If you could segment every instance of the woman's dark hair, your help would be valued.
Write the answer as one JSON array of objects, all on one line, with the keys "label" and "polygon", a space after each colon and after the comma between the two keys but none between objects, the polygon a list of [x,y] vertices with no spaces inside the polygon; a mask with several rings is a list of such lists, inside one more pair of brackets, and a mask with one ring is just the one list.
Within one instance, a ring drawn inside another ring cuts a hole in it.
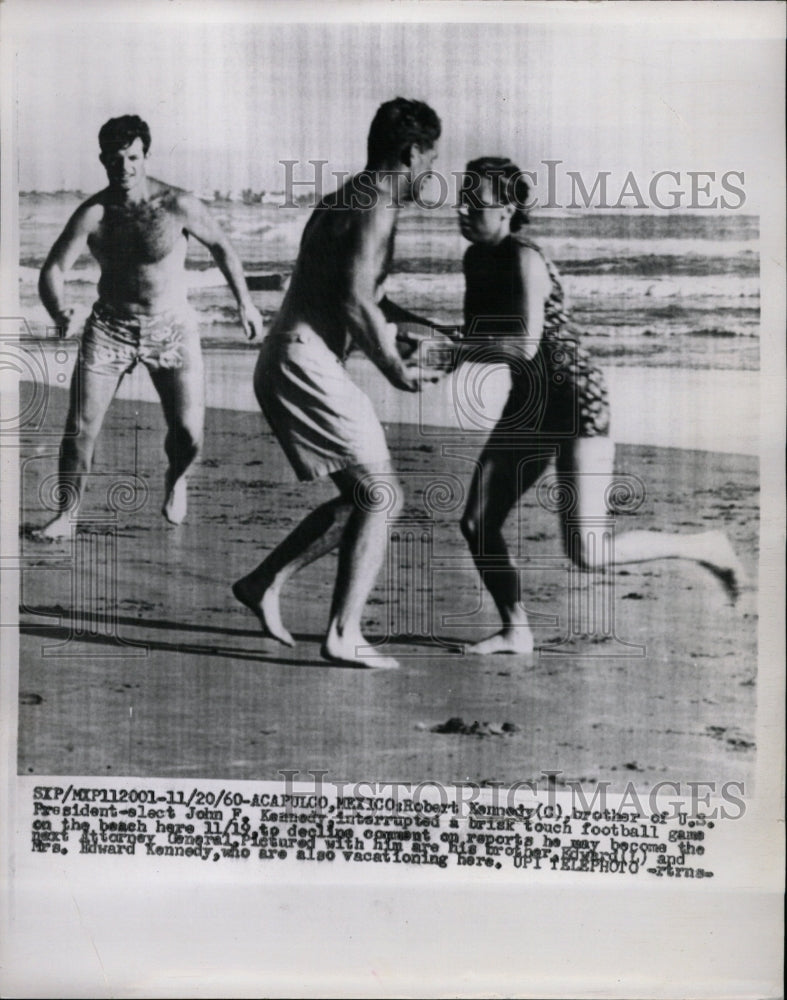
[{"label": "woman's dark hair", "polygon": [[502,204],[512,205],[516,208],[511,220],[511,230],[516,231],[529,222],[528,200],[530,192],[530,186],[520,168],[508,158],[487,156],[470,161],[466,166],[462,186],[462,194],[464,199],[472,199],[473,194],[477,193],[483,180],[491,181],[494,198]]},{"label": "woman's dark hair", "polygon": [[370,127],[367,143],[367,165],[374,169],[392,162],[406,162],[409,148],[414,142],[424,150],[431,148],[439,138],[441,133],[440,119],[431,107],[422,102],[398,97],[381,105],[377,111]]},{"label": "woman's dark hair", "polygon": [[108,120],[101,128],[98,135],[99,144],[102,154],[113,152],[126,148],[137,138],[141,138],[144,153],[147,154],[151,144],[151,136],[149,126],[139,117],[135,115],[126,115]]}]

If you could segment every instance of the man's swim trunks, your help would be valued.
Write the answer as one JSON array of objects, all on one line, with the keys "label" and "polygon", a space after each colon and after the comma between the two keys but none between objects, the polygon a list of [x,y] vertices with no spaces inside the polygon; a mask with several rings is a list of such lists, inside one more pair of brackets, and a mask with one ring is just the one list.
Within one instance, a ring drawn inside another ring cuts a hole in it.
[{"label": "man's swim trunks", "polygon": [[119,377],[132,371],[140,362],[152,372],[193,367],[200,362],[200,345],[197,316],[190,307],[151,315],[128,316],[119,314],[103,303],[97,301],[85,325],[79,352],[79,364],[82,369],[98,374]]},{"label": "man's swim trunks", "polygon": [[255,391],[262,410],[300,480],[311,480],[355,465],[378,466],[391,462],[382,427],[368,398],[349,377],[342,362],[315,331],[300,326],[296,331],[270,333],[263,343],[255,371]]}]

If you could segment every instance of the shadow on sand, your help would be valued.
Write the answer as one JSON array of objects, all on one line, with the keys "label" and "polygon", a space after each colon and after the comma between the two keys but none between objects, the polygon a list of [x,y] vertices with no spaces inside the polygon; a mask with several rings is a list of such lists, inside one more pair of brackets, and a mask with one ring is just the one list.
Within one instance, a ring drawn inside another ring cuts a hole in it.
[{"label": "shadow on sand", "polygon": [[[54,640],[71,641],[120,649],[127,648],[133,657],[132,649],[222,657],[281,665],[347,669],[361,669],[348,664],[330,663],[318,655],[313,658],[291,658],[284,654],[275,655],[211,642],[179,642],[154,639],[119,636],[116,629],[121,626],[145,631],[157,630],[169,633],[186,633],[255,639],[283,650],[276,641],[253,629],[240,629],[156,619],[93,612],[82,614],[56,605],[21,607],[20,614],[59,619],[55,624],[20,621],[19,633]],[[399,636],[389,637],[374,636],[369,639],[372,646],[393,644],[445,650],[452,647],[461,650],[461,641],[432,639],[428,637]],[[319,646],[324,636],[314,633],[294,633],[296,641]],[[50,656],[59,655],[52,649]]]}]

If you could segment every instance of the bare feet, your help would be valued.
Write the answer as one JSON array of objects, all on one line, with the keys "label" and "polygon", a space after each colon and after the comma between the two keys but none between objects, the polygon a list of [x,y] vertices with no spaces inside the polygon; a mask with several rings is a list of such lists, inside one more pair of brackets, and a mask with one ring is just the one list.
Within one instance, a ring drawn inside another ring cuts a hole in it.
[{"label": "bare feet", "polygon": [[369,650],[369,644],[359,632],[350,637],[347,633],[340,635],[335,625],[331,624],[325,640],[321,648],[321,654],[325,659],[335,663],[361,668],[391,670],[398,669],[399,665],[398,661],[391,657],[366,653],[362,654],[359,650]]},{"label": "bare feet", "polygon": [[187,481],[184,474],[173,481],[171,473],[169,469],[165,475],[165,494],[166,498],[161,512],[169,522],[176,525],[181,524],[187,515]]},{"label": "bare feet", "polygon": [[532,633],[527,625],[507,626],[498,633],[476,643],[465,645],[464,650],[465,654],[476,655],[485,655],[501,653],[506,654],[528,654],[533,652],[534,646]]},{"label": "bare feet", "polygon": [[726,534],[721,531],[714,531],[706,534],[703,541],[704,545],[707,549],[707,557],[698,556],[698,562],[720,580],[731,602],[736,603],[742,589],[748,585],[748,577]]},{"label": "bare feet", "polygon": [[30,531],[29,536],[31,540],[41,542],[49,542],[72,537],[76,526],[76,519],[72,516],[72,512],[67,511],[60,514],[55,518],[44,526],[38,529],[34,529]]},{"label": "bare feet", "polygon": [[232,591],[237,600],[250,610],[259,620],[264,635],[275,639],[288,646],[295,646],[295,640],[283,624],[281,619],[278,590],[272,587],[267,588],[259,599],[251,589],[245,577],[232,585]]}]

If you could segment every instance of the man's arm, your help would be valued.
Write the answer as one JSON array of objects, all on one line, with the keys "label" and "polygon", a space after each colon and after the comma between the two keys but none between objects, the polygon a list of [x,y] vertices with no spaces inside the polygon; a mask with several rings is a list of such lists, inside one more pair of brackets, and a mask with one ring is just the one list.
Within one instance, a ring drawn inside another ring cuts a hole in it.
[{"label": "man's arm", "polygon": [[[463,331],[454,324],[443,324],[432,319],[423,317],[393,302],[384,295],[377,302],[387,322],[398,325],[397,348],[402,357],[409,358],[417,352],[422,342],[435,340],[441,335],[455,342],[462,338]],[[453,370],[453,363],[445,370]],[[444,364],[439,369],[443,370]]]},{"label": "man's arm", "polygon": [[47,311],[59,329],[61,337],[67,337],[73,334],[71,326],[74,316],[74,309],[65,306],[65,276],[79,257],[87,248],[88,237],[95,228],[102,217],[103,209],[99,204],[88,202],[78,208],[71,217],[50,251],[40,273],[38,287],[40,298]]},{"label": "man's arm", "polygon": [[214,220],[205,205],[196,197],[182,194],[179,198],[179,206],[185,217],[185,230],[206,246],[226,280],[237,302],[242,327],[248,339],[253,340],[262,335],[262,318],[251,300],[240,260],[226,235]]},{"label": "man's arm", "polygon": [[404,391],[419,391],[421,381],[413,375],[413,366],[406,366],[396,349],[395,332],[388,325],[386,316],[376,301],[376,284],[380,266],[395,220],[394,211],[382,204],[375,208],[358,214],[355,244],[348,264],[349,272],[347,299],[345,306],[347,319],[357,344],[394,386]]},{"label": "man's arm", "polygon": [[396,323],[413,323],[426,326],[434,327],[432,321],[408,310],[392,302],[387,296],[383,296],[377,303],[387,322]]}]

